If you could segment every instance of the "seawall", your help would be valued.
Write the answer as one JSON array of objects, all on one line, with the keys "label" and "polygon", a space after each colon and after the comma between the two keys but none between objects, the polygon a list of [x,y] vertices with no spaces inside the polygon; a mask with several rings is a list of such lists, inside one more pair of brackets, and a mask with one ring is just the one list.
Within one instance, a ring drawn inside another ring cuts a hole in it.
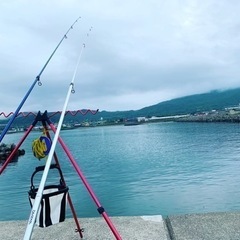
[{"label": "seawall", "polygon": [[[168,216],[164,219],[161,215],[145,216],[117,217],[110,217],[114,225],[123,239],[130,240],[215,240],[240,240],[240,212],[230,212],[226,213],[222,213],[189,214],[185,215]],[[70,240],[81,239],[79,233],[75,232],[76,225],[73,219],[69,218],[63,222],[46,228],[40,228],[35,225],[32,236],[32,239],[65,240]],[[104,219],[101,217],[97,218],[78,218],[80,225],[84,230],[82,239],[89,240],[101,239],[106,240],[115,238]],[[0,221],[0,239],[5,240],[16,240],[23,239],[26,227],[27,221]]]}]

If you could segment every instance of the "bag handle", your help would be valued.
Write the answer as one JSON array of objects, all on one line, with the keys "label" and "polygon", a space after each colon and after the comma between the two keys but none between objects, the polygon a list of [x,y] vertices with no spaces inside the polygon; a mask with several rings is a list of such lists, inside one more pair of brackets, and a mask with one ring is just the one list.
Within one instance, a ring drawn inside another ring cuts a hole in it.
[{"label": "bag handle", "polygon": [[[41,172],[39,171],[44,171],[45,167],[46,166],[40,166],[36,167],[34,172],[33,173],[31,177],[31,189],[34,188],[35,188],[33,183],[33,179],[36,173]],[[60,184],[63,184],[63,181],[62,176],[63,178],[62,172],[60,168],[57,164],[51,164],[50,167],[50,169],[57,169],[59,173],[60,177]]]}]

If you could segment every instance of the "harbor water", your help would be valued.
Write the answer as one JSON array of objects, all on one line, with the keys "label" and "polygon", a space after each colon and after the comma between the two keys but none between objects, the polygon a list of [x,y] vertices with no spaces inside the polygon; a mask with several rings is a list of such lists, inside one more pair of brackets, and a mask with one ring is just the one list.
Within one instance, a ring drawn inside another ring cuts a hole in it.
[{"label": "harbor water", "polygon": [[[61,131],[61,137],[71,152],[77,163],[100,202],[110,216],[168,215],[177,214],[213,212],[240,210],[240,193],[239,189],[240,177],[240,125],[227,123],[186,123],[166,122],[129,126],[85,127],[69,130]],[[45,164],[46,159],[39,160],[34,157],[31,148],[32,141],[40,136],[41,132],[32,131],[20,148],[25,150],[25,155],[20,157],[17,162],[10,163],[0,177],[0,221],[7,220],[21,220],[28,219],[30,212],[30,206],[28,196],[31,176],[36,167]],[[96,206],[75,170],[60,145],[57,145],[56,152],[78,217],[92,217],[99,216]],[[24,133],[7,134],[2,142],[6,143],[18,143]],[[50,170],[47,182],[58,181],[57,175]],[[41,175],[35,179],[35,185],[39,183]],[[70,210],[68,208],[66,217],[72,217]]]}]

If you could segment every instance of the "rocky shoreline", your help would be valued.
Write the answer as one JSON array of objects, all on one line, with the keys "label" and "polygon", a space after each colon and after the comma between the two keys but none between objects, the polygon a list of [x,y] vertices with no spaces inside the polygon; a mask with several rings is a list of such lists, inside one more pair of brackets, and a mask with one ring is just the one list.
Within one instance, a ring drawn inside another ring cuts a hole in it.
[{"label": "rocky shoreline", "polygon": [[[3,143],[1,144],[0,145],[0,163],[3,162],[8,158],[15,148],[16,147],[15,144],[11,143],[13,144],[7,144]],[[17,161],[19,156],[21,156],[25,154],[25,150],[23,149],[18,149],[18,150],[14,156],[13,157],[11,161]]]},{"label": "rocky shoreline", "polygon": [[190,114],[187,116],[176,119],[176,121],[181,122],[217,122],[236,123],[240,123],[240,114],[236,113],[237,114],[232,114],[228,112],[223,111],[221,112],[212,112],[197,114]]}]

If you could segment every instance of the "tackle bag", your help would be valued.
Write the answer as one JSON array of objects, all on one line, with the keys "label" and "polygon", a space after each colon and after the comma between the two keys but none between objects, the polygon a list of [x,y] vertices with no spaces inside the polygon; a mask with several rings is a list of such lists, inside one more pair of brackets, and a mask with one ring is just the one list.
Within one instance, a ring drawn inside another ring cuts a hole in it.
[{"label": "tackle bag", "polygon": [[[42,198],[40,206],[36,219],[36,225],[43,228],[51,225],[56,224],[65,220],[67,197],[69,188],[63,184],[63,177],[61,170],[56,164],[51,164],[50,169],[54,168],[58,170],[60,175],[60,180],[59,184],[55,185],[49,185],[44,187],[43,195]],[[37,167],[31,178],[31,185],[30,189],[28,193],[31,207],[33,206],[35,199],[37,194],[38,188],[35,187],[33,183],[33,179],[36,173],[43,171],[45,166],[39,166],[41,167]]]}]

